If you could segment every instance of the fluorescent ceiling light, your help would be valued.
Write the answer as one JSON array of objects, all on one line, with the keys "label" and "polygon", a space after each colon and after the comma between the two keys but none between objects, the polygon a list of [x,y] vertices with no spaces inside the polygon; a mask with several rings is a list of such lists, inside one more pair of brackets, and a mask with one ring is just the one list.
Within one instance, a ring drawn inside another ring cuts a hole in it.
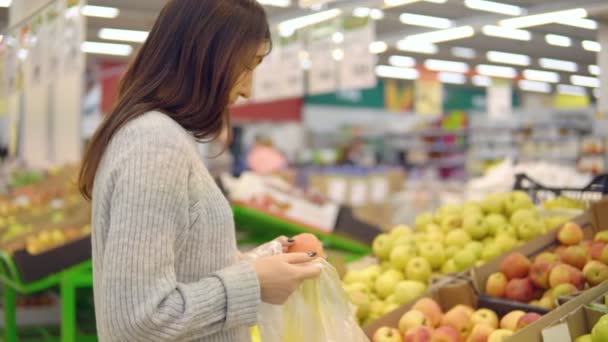
[{"label": "fluorescent ceiling light", "polygon": [[524,78],[534,81],[548,82],[553,83],[558,83],[560,80],[560,75],[554,72],[553,72],[529,69],[525,69],[523,73]]},{"label": "fluorescent ceiling light", "polygon": [[344,56],[344,51],[341,49],[336,49],[332,51],[332,56],[334,60],[339,61],[343,60]]},{"label": "fluorescent ceiling light", "polygon": [[414,44],[423,42],[426,43],[436,43],[460,39],[467,38],[473,36],[475,32],[472,26],[463,26],[459,27],[442,30],[434,31],[418,34],[408,36],[404,39],[407,41],[413,41]]},{"label": "fluorescent ceiling light", "polygon": [[341,32],[334,32],[332,36],[332,41],[336,44],[340,44],[345,41],[344,40],[345,38],[343,33]]},{"label": "fluorescent ceiling light", "polygon": [[587,95],[587,91],[582,87],[565,84],[561,84],[557,85],[557,91],[559,94],[570,95],[584,96]]},{"label": "fluorescent ceiling light", "polygon": [[299,29],[319,23],[328,20],[338,17],[342,12],[340,9],[336,8],[324,11],[291,19],[282,22],[277,26],[282,34],[292,33]]},{"label": "fluorescent ceiling light", "polygon": [[490,77],[485,76],[481,75],[476,75],[472,77],[472,82],[475,86],[482,87],[488,87],[490,86],[492,82]]},{"label": "fluorescent ceiling light", "polygon": [[465,84],[467,81],[466,76],[462,74],[457,73],[445,72],[439,72],[438,77],[439,81],[443,83],[458,84]]},{"label": "fluorescent ceiling light", "polygon": [[81,8],[81,13],[86,16],[93,17],[108,18],[112,19],[118,17],[120,11],[118,8],[101,6],[86,5]]},{"label": "fluorescent ceiling light", "polygon": [[547,83],[534,81],[525,80],[521,80],[518,82],[520,90],[532,92],[549,93],[551,92],[551,85]]},{"label": "fluorescent ceiling light", "polygon": [[565,47],[570,47],[572,44],[572,39],[566,36],[553,34],[547,34],[545,37],[546,42],[551,45]]},{"label": "fluorescent ceiling light", "polygon": [[387,78],[394,78],[412,80],[416,79],[420,76],[418,70],[411,68],[402,68],[383,65],[376,66],[376,72],[377,76]]},{"label": "fluorescent ceiling light", "polygon": [[502,20],[499,22],[500,26],[519,29],[520,28],[524,28],[543,25],[554,23],[559,20],[574,18],[583,18],[587,16],[587,10],[581,8],[567,10],[543,13],[515,18]]},{"label": "fluorescent ceiling light", "polygon": [[388,49],[388,45],[383,41],[375,41],[377,42],[373,42],[370,44],[369,51],[373,54],[380,54],[386,52]]},{"label": "fluorescent ceiling light", "polygon": [[416,61],[414,58],[407,56],[398,56],[394,55],[389,57],[389,62],[392,66],[410,68],[414,67],[416,65]]},{"label": "fluorescent ceiling light", "polygon": [[578,66],[576,63],[569,61],[555,59],[547,58],[540,58],[539,63],[542,68],[570,72],[574,72],[578,71]]},{"label": "fluorescent ceiling light", "polygon": [[481,64],[476,67],[476,72],[479,74],[492,77],[509,78],[514,78],[517,76],[517,72],[514,68],[510,67],[491,65],[485,64]]},{"label": "fluorescent ceiling light", "polygon": [[407,40],[402,40],[397,43],[397,49],[401,51],[411,52],[423,54],[435,54],[438,52],[438,48],[436,45],[429,43],[424,43]]},{"label": "fluorescent ceiling light", "polygon": [[519,16],[525,13],[524,9],[518,6],[491,1],[481,0],[465,0],[465,4],[468,8],[483,11],[490,12],[507,15],[515,16]]},{"label": "fluorescent ceiling light", "polygon": [[384,5],[386,8],[393,7],[401,6],[405,5],[422,1],[423,0],[384,0]]},{"label": "fluorescent ceiling light", "polygon": [[458,73],[465,73],[469,71],[469,67],[466,63],[460,62],[451,61],[434,59],[429,59],[425,61],[424,65],[426,69],[434,71],[444,71]]},{"label": "fluorescent ceiling light", "polygon": [[281,7],[285,8],[290,6],[291,4],[291,0],[257,0],[260,4],[265,5],[273,6],[277,7]]},{"label": "fluorescent ceiling light", "polygon": [[125,44],[104,43],[96,42],[91,42],[87,41],[82,43],[81,50],[86,53],[97,54],[101,54],[119,56],[129,56],[133,50],[132,46]]},{"label": "fluorescent ceiling light", "polygon": [[441,29],[445,29],[452,26],[452,21],[448,19],[444,18],[437,17],[410,13],[404,13],[400,15],[400,21],[404,24],[426,27]]},{"label": "fluorescent ceiling light", "polygon": [[525,41],[531,41],[531,34],[529,31],[491,25],[485,25],[482,29],[483,34],[489,36],[509,39]]},{"label": "fluorescent ceiling light", "polygon": [[0,0],[0,7],[4,7],[7,8],[11,6],[12,2],[12,0]]},{"label": "fluorescent ceiling light", "polygon": [[353,10],[353,16],[363,18],[369,17],[371,12],[371,9],[366,7],[358,7]]},{"label": "fluorescent ceiling light", "polygon": [[442,4],[447,3],[448,0],[424,0],[424,1],[432,3]]},{"label": "fluorescent ceiling light", "polygon": [[103,28],[99,31],[98,36],[99,38],[107,40],[112,40],[130,42],[135,42],[140,43],[144,42],[147,38],[149,34],[148,32],[144,31],[127,30],[119,29]]},{"label": "fluorescent ceiling light", "polygon": [[450,49],[453,56],[465,59],[474,59],[476,56],[476,52],[474,49],[465,47],[454,47]]},{"label": "fluorescent ceiling light", "polygon": [[370,17],[374,20],[382,20],[385,16],[384,11],[383,11],[379,9],[372,9],[370,12]]},{"label": "fluorescent ceiling light", "polygon": [[572,75],[570,79],[572,84],[575,85],[584,87],[597,88],[600,86],[600,81],[598,78],[586,76],[576,75]]},{"label": "fluorescent ceiling light", "polygon": [[589,65],[588,69],[590,74],[594,75],[595,76],[599,76],[600,74],[600,69],[598,65]]},{"label": "fluorescent ceiling light", "polygon": [[601,44],[596,41],[595,41],[586,40],[582,42],[582,45],[585,50],[593,52],[600,52],[601,50]]},{"label": "fluorescent ceiling light", "polygon": [[570,26],[587,29],[590,30],[596,30],[598,27],[598,23],[594,20],[583,18],[563,18],[565,19],[560,19],[556,20],[556,23],[564,25]]},{"label": "fluorescent ceiling light", "polygon": [[526,66],[530,65],[530,57],[526,55],[496,51],[489,51],[487,54],[487,59],[492,62],[497,63],[510,64],[515,65]]}]

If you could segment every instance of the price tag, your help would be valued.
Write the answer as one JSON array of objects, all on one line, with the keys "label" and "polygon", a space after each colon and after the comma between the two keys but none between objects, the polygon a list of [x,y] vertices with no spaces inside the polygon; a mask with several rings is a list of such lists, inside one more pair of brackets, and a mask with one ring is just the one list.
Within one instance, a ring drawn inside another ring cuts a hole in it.
[{"label": "price tag", "polygon": [[542,332],[543,342],[572,342],[572,338],[571,338],[569,329],[567,323],[560,323],[560,324],[544,329]]},{"label": "price tag", "polygon": [[345,180],[341,179],[329,179],[327,187],[327,194],[330,199],[334,202],[339,203],[344,203],[346,195],[347,189],[347,185]]},{"label": "price tag", "polygon": [[367,191],[368,191],[366,182],[362,181],[354,181],[351,186],[350,201],[351,205],[355,207],[360,206],[366,204],[367,200]]},{"label": "price tag", "polygon": [[371,187],[371,198],[372,202],[377,203],[381,203],[386,201],[389,191],[389,184],[387,179],[379,178],[375,178],[377,179],[373,179]]}]

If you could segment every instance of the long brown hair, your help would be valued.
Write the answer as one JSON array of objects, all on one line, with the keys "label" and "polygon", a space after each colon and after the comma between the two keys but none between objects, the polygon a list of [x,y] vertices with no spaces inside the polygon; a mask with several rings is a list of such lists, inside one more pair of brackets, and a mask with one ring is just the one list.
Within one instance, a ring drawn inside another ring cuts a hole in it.
[{"label": "long brown hair", "polygon": [[95,175],[105,151],[115,133],[128,122],[149,111],[157,110],[166,113],[199,140],[215,139],[230,122],[228,110],[231,91],[240,76],[249,69],[261,43],[270,42],[270,33],[265,10],[254,0],[170,0],[164,7],[144,44],[121,81],[117,103],[108,115],[92,139],[84,157],[79,177],[79,187],[83,196],[91,200]]}]

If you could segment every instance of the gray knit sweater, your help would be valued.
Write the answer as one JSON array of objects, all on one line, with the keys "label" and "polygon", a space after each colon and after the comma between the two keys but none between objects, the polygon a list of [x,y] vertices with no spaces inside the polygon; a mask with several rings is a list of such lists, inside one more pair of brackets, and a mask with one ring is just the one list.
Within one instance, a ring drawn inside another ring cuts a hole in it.
[{"label": "gray knit sweater", "polygon": [[194,140],[191,135],[169,117],[157,112],[150,112],[130,122],[115,135],[104,155],[96,176],[93,194],[93,255],[95,304],[98,333],[101,342],[172,341],[249,341],[248,327],[255,324],[260,300],[260,291],[257,275],[250,264],[238,262],[233,216],[229,204],[204,166]]}]

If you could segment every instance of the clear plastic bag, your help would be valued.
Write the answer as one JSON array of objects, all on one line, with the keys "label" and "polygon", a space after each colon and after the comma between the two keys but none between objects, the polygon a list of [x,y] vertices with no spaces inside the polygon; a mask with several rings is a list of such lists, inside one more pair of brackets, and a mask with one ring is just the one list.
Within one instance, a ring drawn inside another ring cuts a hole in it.
[{"label": "clear plastic bag", "polygon": [[334,267],[323,259],[317,261],[323,269],[318,279],[305,281],[290,297],[284,305],[280,306],[265,304],[261,305],[259,320],[259,328],[262,342],[368,342],[369,340],[357,323],[355,317],[355,309],[350,302],[349,298],[342,287],[339,277]]}]

